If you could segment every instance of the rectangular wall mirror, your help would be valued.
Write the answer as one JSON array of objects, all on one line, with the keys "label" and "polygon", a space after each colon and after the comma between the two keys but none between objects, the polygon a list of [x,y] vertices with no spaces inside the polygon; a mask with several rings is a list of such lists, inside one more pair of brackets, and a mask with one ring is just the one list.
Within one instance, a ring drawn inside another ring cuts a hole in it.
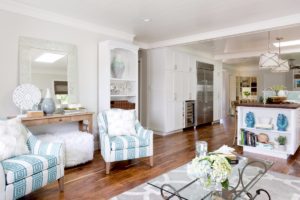
[{"label": "rectangular wall mirror", "polygon": [[25,37],[20,37],[19,44],[19,84],[30,83],[36,86],[40,89],[43,97],[48,87],[52,94],[52,96],[62,104],[74,103],[78,103],[78,84],[77,53],[76,45],[67,44],[45,40]]}]

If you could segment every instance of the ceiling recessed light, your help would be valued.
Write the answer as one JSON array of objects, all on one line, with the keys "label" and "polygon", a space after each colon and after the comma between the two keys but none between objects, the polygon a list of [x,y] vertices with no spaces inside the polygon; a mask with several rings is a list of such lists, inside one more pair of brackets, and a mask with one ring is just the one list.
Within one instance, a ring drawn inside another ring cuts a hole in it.
[{"label": "ceiling recessed light", "polygon": [[150,22],[152,20],[150,18],[146,18],[142,20],[145,22]]},{"label": "ceiling recessed light", "polygon": [[[300,40],[292,40],[290,41],[280,42],[280,45],[281,47],[290,46],[300,45]],[[279,47],[279,42],[277,42],[275,43],[272,44],[276,47]]]},{"label": "ceiling recessed light", "polygon": [[51,63],[53,63],[60,59],[64,57],[65,55],[60,54],[48,53],[43,53],[43,54],[36,58],[35,61],[36,62]]}]

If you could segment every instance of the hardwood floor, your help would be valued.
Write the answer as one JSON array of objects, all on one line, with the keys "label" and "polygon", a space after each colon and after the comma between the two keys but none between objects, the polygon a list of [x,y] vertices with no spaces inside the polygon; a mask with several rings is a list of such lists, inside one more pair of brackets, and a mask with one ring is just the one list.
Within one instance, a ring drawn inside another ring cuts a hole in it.
[{"label": "hardwood floor", "polygon": [[[233,118],[228,117],[222,125],[218,124],[211,126],[205,126],[198,128],[196,132],[192,129],[164,137],[155,135],[154,140],[154,167],[150,167],[148,158],[131,161],[118,162],[113,164],[109,175],[105,175],[105,165],[99,151],[95,152],[94,160],[86,164],[65,170],[65,179],[64,192],[60,194],[57,182],[49,185],[23,198],[24,199],[41,199],[45,200],[66,199],[108,199],[143,183],[161,174],[178,167],[190,161],[195,155],[195,149],[194,145],[195,139],[198,139],[207,141],[209,150],[214,150],[225,144],[232,146],[234,134],[234,127]],[[259,157],[263,159],[276,161],[271,170],[300,177],[300,150],[295,155],[288,160],[275,159],[270,157],[258,156],[254,154],[243,154],[249,157]],[[241,148],[236,147],[237,151],[242,154]]]}]

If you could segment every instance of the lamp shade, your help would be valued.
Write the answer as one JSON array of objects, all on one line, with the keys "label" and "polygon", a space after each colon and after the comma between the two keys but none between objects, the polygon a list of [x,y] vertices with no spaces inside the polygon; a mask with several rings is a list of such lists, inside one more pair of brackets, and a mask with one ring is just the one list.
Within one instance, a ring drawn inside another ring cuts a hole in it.
[{"label": "lamp shade", "polygon": [[277,53],[272,53],[268,51],[268,52],[261,54],[259,64],[260,69],[273,69],[274,67],[278,66],[278,60],[279,58]]},{"label": "lamp shade", "polygon": [[290,69],[288,61],[286,60],[279,59],[278,62],[278,63],[277,67],[272,68],[272,70],[270,71],[275,72],[289,72],[289,68]]}]

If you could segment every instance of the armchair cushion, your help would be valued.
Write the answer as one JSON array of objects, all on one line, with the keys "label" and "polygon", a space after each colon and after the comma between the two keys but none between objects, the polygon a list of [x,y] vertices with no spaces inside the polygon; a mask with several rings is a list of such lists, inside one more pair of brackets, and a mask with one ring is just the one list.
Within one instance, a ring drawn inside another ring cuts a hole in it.
[{"label": "armchair cushion", "polygon": [[26,144],[27,134],[27,132],[25,128],[21,123],[20,119],[16,118],[14,118],[9,120],[3,121],[0,120],[0,161],[15,156],[26,154],[30,153]]},{"label": "armchair cushion", "polygon": [[18,181],[27,178],[25,177],[33,176],[33,175],[48,169],[56,166],[59,164],[56,156],[48,155],[21,155],[3,161],[1,162],[4,169],[4,171],[6,178],[6,183],[7,185]]},{"label": "armchair cushion", "polygon": [[131,135],[136,135],[135,124],[135,112],[136,111],[132,110],[113,109],[106,111],[107,124],[108,128],[108,132],[109,136]]},{"label": "armchair cushion", "polygon": [[110,144],[111,150],[115,151],[116,150],[128,149],[135,148],[144,147],[149,145],[149,140],[143,138],[135,135],[123,135],[125,136],[120,136],[110,137]]}]

